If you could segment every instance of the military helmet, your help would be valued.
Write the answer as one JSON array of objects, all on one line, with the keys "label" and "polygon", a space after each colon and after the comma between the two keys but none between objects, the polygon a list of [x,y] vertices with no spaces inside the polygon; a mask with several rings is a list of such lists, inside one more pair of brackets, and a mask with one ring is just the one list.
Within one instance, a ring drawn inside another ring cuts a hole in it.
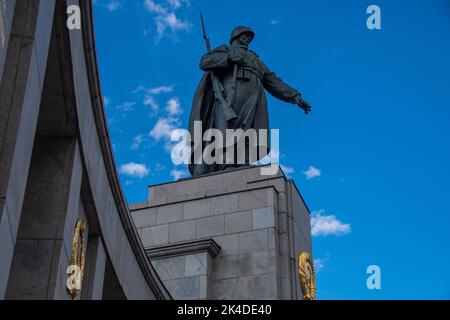
[{"label": "military helmet", "polygon": [[233,40],[237,38],[244,33],[250,33],[251,35],[251,40],[253,40],[255,36],[255,32],[252,31],[249,27],[243,26],[238,26],[232,31],[230,39],[230,45],[233,41]]}]

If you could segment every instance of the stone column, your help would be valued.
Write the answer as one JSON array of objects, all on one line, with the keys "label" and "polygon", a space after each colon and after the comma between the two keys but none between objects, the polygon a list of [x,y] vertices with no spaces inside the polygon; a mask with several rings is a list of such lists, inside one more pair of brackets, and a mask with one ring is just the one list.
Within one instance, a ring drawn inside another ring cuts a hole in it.
[{"label": "stone column", "polygon": [[81,295],[81,299],[86,300],[101,300],[103,295],[103,290],[105,275],[106,253],[100,236],[94,236],[90,235],[88,239],[87,249],[86,263],[86,267],[83,282],[82,290]]},{"label": "stone column", "polygon": [[33,145],[45,72],[53,18],[54,0],[43,1],[35,0],[0,1],[3,13],[3,38],[0,34],[0,49],[0,145],[0,257],[0,299],[4,299],[5,295],[18,228]]},{"label": "stone column", "polygon": [[80,193],[82,174],[82,167],[81,158],[76,140],[72,138],[46,137],[38,137],[35,142],[19,229],[15,247],[6,298],[11,299],[70,299],[66,289],[67,269],[70,263],[72,238],[77,218],[85,218],[84,208],[80,200]]}]

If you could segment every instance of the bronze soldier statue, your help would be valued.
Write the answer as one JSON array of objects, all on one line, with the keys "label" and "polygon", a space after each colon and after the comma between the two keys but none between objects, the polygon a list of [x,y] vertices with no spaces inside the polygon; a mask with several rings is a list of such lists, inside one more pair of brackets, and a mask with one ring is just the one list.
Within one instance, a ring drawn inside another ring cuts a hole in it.
[{"label": "bronze soldier statue", "polygon": [[[248,48],[256,34],[249,27],[239,26],[232,31],[229,45],[222,45],[210,51],[209,41],[204,33],[209,52],[201,58],[200,67],[205,72],[195,93],[189,123],[190,136],[194,136],[194,121],[202,121],[202,132],[212,128],[220,130],[224,136],[227,129],[241,129],[245,130],[252,129],[269,129],[267,102],[265,94],[265,90],[275,97],[283,101],[296,104],[307,114],[311,111],[311,106],[304,100],[299,92],[285,83],[273,72],[266,66],[256,53]],[[224,170],[228,168],[242,166],[237,164],[194,164],[192,159],[188,169],[194,177],[202,174]],[[244,163],[248,165],[252,163]]]}]

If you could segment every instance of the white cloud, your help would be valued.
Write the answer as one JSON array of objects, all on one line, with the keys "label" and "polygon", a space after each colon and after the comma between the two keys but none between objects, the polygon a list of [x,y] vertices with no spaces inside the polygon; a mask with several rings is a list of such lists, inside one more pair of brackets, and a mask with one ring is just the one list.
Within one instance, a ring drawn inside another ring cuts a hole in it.
[{"label": "white cloud", "polygon": [[315,272],[318,273],[325,267],[325,263],[323,259],[314,259],[314,264]]},{"label": "white cloud", "polygon": [[109,107],[108,106],[111,102],[110,98],[109,98],[105,96],[104,95],[103,99],[105,107]]},{"label": "white cloud", "polygon": [[140,86],[132,92],[135,93],[144,92],[151,95],[158,95],[162,93],[168,93],[172,92],[175,85],[162,85],[162,86],[150,88],[147,88],[143,86]]},{"label": "white cloud", "polygon": [[121,146],[121,144],[119,143],[113,143],[112,146],[114,152],[117,152]]},{"label": "white cloud", "polygon": [[94,0],[94,5],[99,6],[104,8],[108,11],[111,12],[119,10],[122,6],[122,1],[120,0],[108,0],[110,1],[104,0]]},{"label": "white cloud", "polygon": [[107,119],[108,125],[113,126],[118,122],[117,118],[114,116],[112,117],[111,117]]},{"label": "white cloud", "polygon": [[157,163],[153,171],[154,172],[159,173],[165,170],[166,169],[162,164],[158,163]]},{"label": "white cloud", "polygon": [[149,135],[155,139],[156,141],[160,141],[161,139],[170,140],[171,138],[172,131],[178,128],[179,124],[179,120],[178,119],[169,117],[170,118],[159,118],[154,128],[150,131]]},{"label": "white cloud", "polygon": [[185,169],[183,170],[173,169],[170,174],[174,179],[175,180],[179,180],[181,178],[189,176],[189,172]]},{"label": "white cloud", "polygon": [[144,5],[147,10],[153,13],[162,14],[164,14],[168,11],[159,4],[152,0],[145,0]]},{"label": "white cloud", "polygon": [[154,87],[156,88],[151,88],[147,90],[148,93],[154,95],[158,95],[162,93],[169,93],[173,91],[174,85],[166,86],[168,85],[162,85],[164,86]]},{"label": "white cloud", "polygon": [[316,273],[320,273],[321,271],[327,267],[327,264],[330,260],[330,254],[331,253],[327,252],[325,258],[322,258],[314,259],[314,268]]},{"label": "white cloud", "polygon": [[277,19],[271,19],[270,22],[271,25],[274,26],[280,23],[279,22]]},{"label": "white cloud", "polygon": [[144,6],[148,11],[154,15],[154,21],[156,25],[156,39],[157,41],[166,35],[168,29],[174,36],[177,31],[183,30],[184,31],[188,31],[192,28],[192,24],[187,21],[184,21],[178,18],[174,11],[170,10],[177,10],[185,6],[190,6],[189,1],[177,0],[167,0],[169,7],[160,4],[153,0],[144,0]]},{"label": "white cloud", "polygon": [[152,110],[153,112],[157,112],[159,110],[159,106],[157,102],[155,100],[153,96],[146,96],[144,100],[144,105],[149,106]]},{"label": "white cloud", "polygon": [[318,169],[313,166],[310,166],[308,170],[304,171],[303,173],[306,177],[307,180],[310,180],[321,176],[321,170]]},{"label": "white cloud", "polygon": [[117,110],[118,109],[124,112],[128,112],[133,110],[133,107],[137,104],[134,102],[125,102],[122,104],[117,106]]},{"label": "white cloud", "polygon": [[175,97],[168,100],[166,106],[166,110],[170,116],[176,116],[181,114],[182,112],[181,105],[180,101],[178,97]]},{"label": "white cloud", "polygon": [[139,149],[139,148],[143,142],[144,142],[148,139],[143,135],[139,135],[134,138],[133,143],[131,147],[131,150],[135,150]]},{"label": "white cloud", "polygon": [[120,173],[125,175],[142,179],[143,177],[147,176],[150,172],[150,171],[144,164],[140,164],[132,162],[131,163],[125,164],[120,167],[119,171]]},{"label": "white cloud", "polygon": [[279,151],[275,149],[271,149],[270,153],[265,157],[253,164],[256,165],[264,165],[272,163],[279,163],[280,155]]},{"label": "white cloud", "polygon": [[295,173],[295,172],[294,168],[287,166],[281,165],[280,163],[280,166],[284,173],[285,173],[289,178],[291,174]]},{"label": "white cloud", "polygon": [[275,149],[271,149],[270,153],[265,157],[253,164],[254,165],[264,165],[272,163],[279,163],[281,168],[286,176],[291,179],[291,174],[295,173],[295,169],[289,166],[284,165],[280,163],[280,158],[284,157],[284,155],[280,155],[279,150]]},{"label": "white cloud", "polygon": [[156,100],[154,96],[156,96],[165,93],[169,93],[173,91],[175,85],[164,85],[157,87],[147,88],[143,86],[139,86],[138,88],[133,91],[133,93],[141,93],[141,92],[145,93],[143,104],[150,107],[154,113],[158,112],[160,107]]},{"label": "white cloud", "polygon": [[139,86],[138,88],[132,91],[132,93],[137,93],[142,92],[147,90],[149,89],[147,89],[143,86]]},{"label": "white cloud", "polygon": [[167,1],[171,7],[171,8],[175,10],[178,9],[184,4],[187,6],[190,6],[190,2],[187,0],[167,0]]},{"label": "white cloud", "polygon": [[174,30],[185,30],[189,29],[189,24],[177,18],[177,17],[174,12],[171,12],[160,19],[164,26],[162,27],[165,28],[166,26]]},{"label": "white cloud", "polygon": [[343,223],[337,219],[335,215],[323,215],[324,210],[320,210],[318,211],[312,212],[311,217],[311,234],[314,236],[342,235],[347,234],[351,232],[351,228],[350,224]]},{"label": "white cloud", "polygon": [[121,8],[122,6],[123,5],[119,2],[114,0],[110,0],[112,1],[109,1],[106,5],[107,10],[113,12],[111,11],[115,11]]}]

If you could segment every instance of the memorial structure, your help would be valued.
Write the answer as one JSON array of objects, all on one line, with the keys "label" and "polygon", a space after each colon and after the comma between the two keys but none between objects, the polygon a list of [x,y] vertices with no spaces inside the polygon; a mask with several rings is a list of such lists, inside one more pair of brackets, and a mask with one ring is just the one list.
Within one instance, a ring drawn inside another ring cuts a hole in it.
[{"label": "memorial structure", "polygon": [[[150,187],[147,200],[142,203],[127,205],[118,177],[104,112],[103,97],[98,74],[91,0],[0,0],[0,299],[204,299],[315,299],[315,282],[308,208],[293,181],[287,178],[277,166],[271,175],[263,174],[264,166],[235,166],[194,169],[192,178]],[[246,52],[245,44],[228,57],[232,69],[230,87],[237,92],[236,101],[243,101],[245,94],[239,87],[239,81],[251,86],[262,80],[274,92],[287,92],[286,101],[296,103],[309,113],[310,107],[297,92],[281,84],[274,74],[265,69],[261,80],[246,62],[256,63],[252,53]],[[208,90],[212,109],[206,115],[213,116],[212,128],[218,123],[233,127],[223,108],[234,107],[238,117],[242,115],[230,98],[229,93],[219,99]],[[231,41],[250,41],[254,35],[249,30],[237,31]],[[78,28],[68,28],[68,11],[78,14],[81,20]],[[211,71],[207,71],[204,79],[207,90],[211,77]]]},{"label": "memorial structure", "polygon": [[[294,182],[286,177],[278,165],[257,166],[251,165],[266,155],[271,146],[267,135],[269,125],[265,90],[281,100],[299,105],[307,115],[312,109],[298,91],[286,84],[269,69],[249,46],[256,34],[249,27],[239,26],[232,31],[229,41],[230,45],[222,45],[212,50],[206,33],[204,21],[200,18],[208,52],[201,58],[200,68],[205,72],[194,95],[189,124],[188,145],[191,153],[189,168],[193,178],[149,187],[147,202],[130,205],[134,220],[148,257],[175,299],[314,299],[316,291],[311,239],[310,212]],[[264,134],[252,134],[257,130]]]}]

